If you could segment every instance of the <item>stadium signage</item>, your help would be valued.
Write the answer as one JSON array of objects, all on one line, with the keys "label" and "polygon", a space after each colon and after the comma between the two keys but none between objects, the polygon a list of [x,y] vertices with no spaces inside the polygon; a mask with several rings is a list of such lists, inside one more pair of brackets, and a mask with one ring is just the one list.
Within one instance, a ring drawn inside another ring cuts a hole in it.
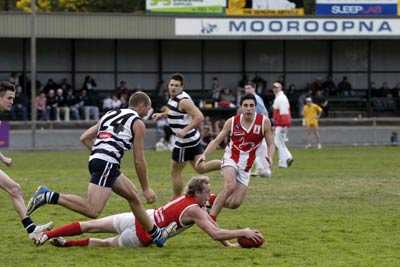
[{"label": "stadium signage", "polygon": [[326,36],[330,37],[335,36],[379,36],[400,35],[400,19],[306,19],[302,18],[294,19],[261,19],[263,18],[255,19],[189,19],[177,18],[175,21],[175,31],[176,35],[199,36],[295,36]]},{"label": "stadium signage", "polygon": [[327,16],[331,15],[336,16],[397,16],[398,8],[398,0],[317,0],[316,5],[316,14],[319,15]]},{"label": "stadium signage", "polygon": [[226,0],[146,0],[146,10],[150,12],[171,13],[221,13],[221,15],[224,11],[226,6]]}]

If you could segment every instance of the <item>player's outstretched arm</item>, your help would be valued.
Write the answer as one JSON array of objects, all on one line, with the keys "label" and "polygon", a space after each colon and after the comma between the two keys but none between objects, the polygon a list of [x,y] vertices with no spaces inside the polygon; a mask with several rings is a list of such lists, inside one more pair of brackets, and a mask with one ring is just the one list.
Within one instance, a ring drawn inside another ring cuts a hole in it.
[{"label": "player's outstretched arm", "polygon": [[134,134],[133,147],[134,166],[144,195],[148,203],[152,203],[156,200],[156,196],[150,187],[149,184],[147,168],[147,162],[145,158],[144,149],[144,139],[146,127],[143,121],[138,119],[133,123],[132,130]]},{"label": "player's outstretched arm", "polygon": [[167,117],[169,110],[166,106],[164,106],[161,108],[161,112],[155,113],[151,116],[153,120],[159,120],[159,119]]},{"label": "player's outstretched arm", "polygon": [[219,228],[217,224],[213,221],[206,211],[197,206],[190,207],[185,213],[185,218],[194,221],[197,226],[202,230],[208,234],[212,239],[219,241],[230,240],[235,238],[244,237],[252,239],[255,241],[259,241],[262,239],[262,235],[257,231],[249,229],[228,230]]},{"label": "player's outstretched arm", "polygon": [[225,122],[224,126],[220,132],[215,139],[212,140],[207,146],[205,150],[196,163],[196,165],[200,164],[201,162],[206,161],[207,156],[216,150],[216,149],[222,141],[224,141],[227,136],[229,135],[232,122],[232,117]]},{"label": "player's outstretched arm", "polygon": [[181,138],[182,138],[192,129],[200,127],[201,123],[204,121],[204,117],[202,113],[195,105],[191,100],[187,99],[183,99],[180,103],[180,109],[190,115],[192,119],[190,124],[188,125],[184,128],[179,131],[176,135]]},{"label": "player's outstretched arm", "polygon": [[84,132],[80,137],[80,142],[86,147],[90,150],[91,150],[93,143],[96,137],[99,126],[99,123],[97,123],[97,124],[91,127]]}]

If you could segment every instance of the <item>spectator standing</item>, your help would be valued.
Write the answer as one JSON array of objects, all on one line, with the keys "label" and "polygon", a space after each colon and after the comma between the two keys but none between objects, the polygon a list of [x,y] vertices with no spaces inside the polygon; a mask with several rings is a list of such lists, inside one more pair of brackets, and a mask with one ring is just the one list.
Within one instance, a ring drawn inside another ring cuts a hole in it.
[{"label": "spectator standing", "polygon": [[87,75],[87,77],[86,75],[82,86],[82,90],[86,90],[89,91],[94,90],[97,86],[97,84],[95,80],[89,75]]}]

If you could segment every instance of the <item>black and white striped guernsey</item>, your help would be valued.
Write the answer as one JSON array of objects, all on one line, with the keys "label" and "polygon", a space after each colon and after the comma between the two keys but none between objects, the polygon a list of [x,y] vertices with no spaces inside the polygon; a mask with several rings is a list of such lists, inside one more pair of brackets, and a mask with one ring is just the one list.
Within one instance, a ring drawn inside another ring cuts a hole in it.
[{"label": "black and white striped guernsey", "polygon": [[131,149],[134,136],[132,130],[132,126],[135,121],[140,118],[136,111],[129,109],[116,109],[108,112],[99,119],[99,127],[96,139],[94,143],[89,161],[94,158],[105,160],[109,162],[119,164],[124,154],[124,151]]},{"label": "black and white striped guernsey", "polygon": [[[190,96],[186,92],[182,91],[182,92],[174,97],[169,99],[167,106],[169,110],[168,115],[168,122],[170,127],[174,134],[179,130],[184,128],[191,123],[192,119],[190,115],[185,112],[179,110],[179,103],[184,99],[188,99],[193,102]],[[186,134],[184,138],[176,137],[175,146],[178,147],[192,147],[198,145],[200,142],[200,132],[196,129],[192,129]]]}]

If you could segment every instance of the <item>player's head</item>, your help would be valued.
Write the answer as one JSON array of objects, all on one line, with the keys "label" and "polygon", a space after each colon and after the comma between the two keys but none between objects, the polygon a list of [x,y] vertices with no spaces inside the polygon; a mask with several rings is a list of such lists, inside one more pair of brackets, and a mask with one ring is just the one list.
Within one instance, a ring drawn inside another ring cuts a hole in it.
[{"label": "player's head", "polygon": [[246,118],[253,118],[253,117],[255,113],[257,102],[255,97],[254,94],[247,94],[243,96],[240,101],[241,110],[243,114]]},{"label": "player's head", "polygon": [[276,94],[281,91],[282,91],[283,88],[282,83],[281,83],[278,81],[277,81],[273,83],[272,89],[274,94]]},{"label": "player's head", "polygon": [[182,74],[178,73],[172,75],[169,81],[168,86],[169,93],[171,97],[175,97],[177,95],[182,92],[184,84],[184,78]]},{"label": "player's head", "polygon": [[135,93],[129,98],[129,107],[133,109],[137,112],[138,112],[139,116],[143,117],[143,116],[147,115],[147,114],[151,108],[151,100],[149,96],[145,93],[141,91],[139,91]]},{"label": "player's head", "polygon": [[191,178],[186,187],[185,194],[187,196],[194,196],[198,198],[199,202],[199,204],[204,205],[205,203],[208,199],[210,195],[210,189],[209,178],[206,176],[195,176]]},{"label": "player's head", "polygon": [[6,81],[2,81],[1,83],[0,81],[0,110],[3,110],[10,111],[12,106],[14,102],[15,96],[15,86],[11,83]]},{"label": "player's head", "polygon": [[244,88],[245,92],[245,94],[255,94],[256,92],[256,87],[255,83],[254,83],[250,81],[249,81],[245,84]]},{"label": "player's head", "polygon": [[310,97],[306,97],[305,99],[305,103],[308,105],[312,104],[312,98]]}]

